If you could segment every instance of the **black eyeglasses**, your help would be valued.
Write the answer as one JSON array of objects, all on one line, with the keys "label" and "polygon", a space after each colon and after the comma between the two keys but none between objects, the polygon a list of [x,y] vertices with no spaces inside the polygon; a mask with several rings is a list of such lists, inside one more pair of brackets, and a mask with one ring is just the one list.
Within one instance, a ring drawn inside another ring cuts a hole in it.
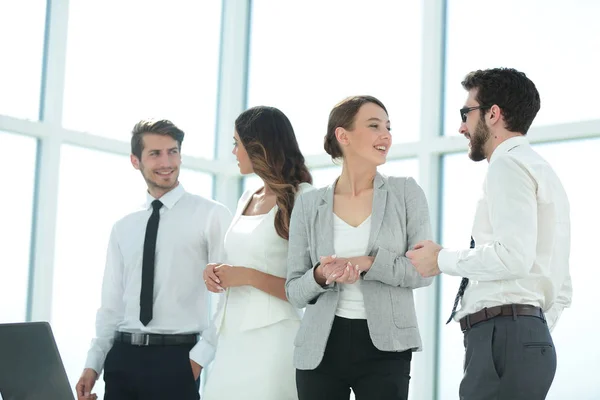
[{"label": "black eyeglasses", "polygon": [[460,113],[462,122],[465,123],[467,119],[467,114],[471,111],[479,109],[483,109],[490,108],[487,106],[476,106],[474,107],[465,107],[460,109]]}]

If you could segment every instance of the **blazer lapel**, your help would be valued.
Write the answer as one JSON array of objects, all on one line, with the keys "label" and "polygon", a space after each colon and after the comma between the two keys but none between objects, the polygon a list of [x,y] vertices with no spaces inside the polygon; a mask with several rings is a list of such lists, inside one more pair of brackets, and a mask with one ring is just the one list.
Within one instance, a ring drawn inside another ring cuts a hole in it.
[{"label": "blazer lapel", "polygon": [[318,231],[319,231],[317,247],[318,251],[317,257],[334,255],[335,253],[333,241],[333,198],[335,183],[330,185],[324,193],[322,198],[321,203],[318,207]]},{"label": "blazer lapel", "polygon": [[387,189],[384,185],[383,177],[377,172],[374,182],[374,190],[371,218],[371,230],[369,238],[367,254],[371,254],[376,240],[383,222],[385,212],[387,196]]}]

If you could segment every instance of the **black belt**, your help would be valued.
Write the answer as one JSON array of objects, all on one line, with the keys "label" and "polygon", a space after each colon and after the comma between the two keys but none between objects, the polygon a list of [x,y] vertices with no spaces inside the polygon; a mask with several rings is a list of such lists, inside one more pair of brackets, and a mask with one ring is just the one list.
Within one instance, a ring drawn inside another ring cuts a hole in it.
[{"label": "black belt", "polygon": [[199,334],[172,334],[168,335],[139,333],[115,332],[114,338],[115,342],[123,343],[136,346],[163,346],[186,345],[193,345],[197,343]]},{"label": "black belt", "polygon": [[510,316],[514,317],[519,316],[530,316],[537,317],[545,321],[544,313],[541,308],[530,305],[516,304],[506,305],[485,308],[475,313],[465,316],[459,321],[462,332],[465,332],[478,323],[500,316]]}]

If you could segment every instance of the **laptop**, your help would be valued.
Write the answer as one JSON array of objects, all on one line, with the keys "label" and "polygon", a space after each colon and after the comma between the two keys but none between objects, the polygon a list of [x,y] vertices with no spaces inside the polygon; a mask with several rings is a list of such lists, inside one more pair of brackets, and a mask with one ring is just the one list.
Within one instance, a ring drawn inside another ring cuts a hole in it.
[{"label": "laptop", "polygon": [[47,322],[0,324],[0,400],[75,400],[59,353],[50,326]]}]

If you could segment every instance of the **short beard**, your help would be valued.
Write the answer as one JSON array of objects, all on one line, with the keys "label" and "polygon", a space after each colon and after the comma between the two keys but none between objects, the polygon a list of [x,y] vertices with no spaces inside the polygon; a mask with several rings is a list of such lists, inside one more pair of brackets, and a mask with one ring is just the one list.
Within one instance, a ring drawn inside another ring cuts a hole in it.
[{"label": "short beard", "polygon": [[480,119],[470,139],[471,143],[471,147],[469,153],[469,158],[474,161],[477,162],[481,161],[487,158],[486,156],[484,147],[491,135],[489,128],[485,125],[484,121]]},{"label": "short beard", "polygon": [[169,185],[168,184],[164,185],[162,185],[148,178],[144,172],[144,168],[142,164],[140,170],[140,171],[146,183],[149,188],[155,188],[161,190],[165,190],[167,191],[172,189],[177,186],[178,182],[179,172],[179,170],[176,171],[176,175],[173,184]]}]

